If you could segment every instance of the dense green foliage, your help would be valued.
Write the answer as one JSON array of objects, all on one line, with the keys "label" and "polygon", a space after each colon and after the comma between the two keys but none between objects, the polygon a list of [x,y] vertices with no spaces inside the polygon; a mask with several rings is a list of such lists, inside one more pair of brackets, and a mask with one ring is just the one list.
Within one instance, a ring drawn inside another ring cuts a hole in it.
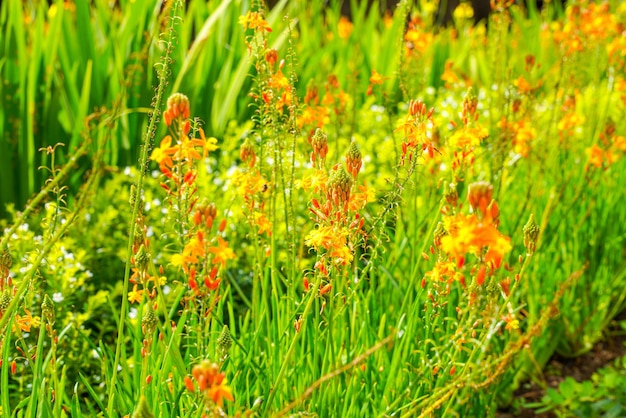
[{"label": "dense green foliage", "polygon": [[[467,2],[457,10],[455,28],[432,28],[434,2],[402,1],[392,15],[366,11],[365,3],[353,2],[351,19],[340,16],[340,2],[280,2],[270,11],[244,0],[215,1],[23,2],[8,0],[0,5],[0,68],[4,81],[0,88],[0,199],[4,212],[0,253],[0,416],[287,416],[493,416],[498,406],[509,405],[519,383],[537,375],[555,352],[572,357],[589,351],[612,319],[626,307],[626,214],[621,207],[626,179],[625,7],[618,2],[570,2],[566,10],[527,11],[497,0],[488,26],[473,26]],[[598,374],[593,383],[564,382],[560,393],[549,391],[540,406],[568,413],[617,412],[623,401],[610,398],[610,389],[623,380],[620,370]],[[593,399],[573,399],[594,385]]]}]

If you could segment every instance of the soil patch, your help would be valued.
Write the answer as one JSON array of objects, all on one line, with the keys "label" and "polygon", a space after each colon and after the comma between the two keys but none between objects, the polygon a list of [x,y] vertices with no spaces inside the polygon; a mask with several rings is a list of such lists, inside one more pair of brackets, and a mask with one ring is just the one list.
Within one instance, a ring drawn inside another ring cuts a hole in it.
[{"label": "soil patch", "polygon": [[[580,382],[587,380],[599,369],[610,364],[616,359],[626,355],[626,332],[618,325],[620,321],[626,320],[626,311],[622,311],[611,323],[604,339],[595,344],[592,350],[585,354],[575,358],[568,358],[555,354],[544,368],[544,377],[546,385],[551,388],[558,388],[559,384],[567,377],[571,377]],[[541,400],[545,393],[545,389],[533,382],[528,382],[521,385],[513,394],[516,399],[522,399],[526,402],[536,402]],[[510,406],[509,408],[500,410],[496,415],[497,418],[538,418],[553,418],[557,416],[551,412],[535,414],[534,410],[523,408],[515,410]]]}]

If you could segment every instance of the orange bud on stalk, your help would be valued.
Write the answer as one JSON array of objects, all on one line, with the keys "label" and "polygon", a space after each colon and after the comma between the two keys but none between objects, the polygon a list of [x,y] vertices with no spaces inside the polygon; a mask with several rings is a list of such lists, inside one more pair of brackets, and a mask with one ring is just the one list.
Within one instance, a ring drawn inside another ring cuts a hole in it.
[{"label": "orange bud on stalk", "polygon": [[186,387],[190,392],[194,392],[195,390],[195,386],[192,380],[189,376],[185,376],[184,381],[184,383]]},{"label": "orange bud on stalk", "polygon": [[484,265],[483,264],[480,268],[476,277],[477,283],[479,286],[483,284],[485,279],[486,270]]},{"label": "orange bud on stalk", "polygon": [[332,288],[332,284],[328,283],[330,284],[328,284],[324,286],[320,289],[320,295],[323,295],[329,292]]}]

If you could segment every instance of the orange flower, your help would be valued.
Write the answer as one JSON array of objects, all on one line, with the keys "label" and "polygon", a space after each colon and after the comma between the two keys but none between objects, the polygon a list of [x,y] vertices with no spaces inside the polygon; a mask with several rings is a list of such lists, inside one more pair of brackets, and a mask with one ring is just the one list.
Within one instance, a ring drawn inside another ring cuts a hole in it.
[{"label": "orange flower", "polygon": [[449,59],[445,62],[444,71],[440,79],[445,82],[446,89],[460,82],[458,75],[454,72],[453,68],[452,68],[454,64],[453,60]]},{"label": "orange flower", "polygon": [[589,157],[588,166],[593,166],[597,168],[601,168],[603,164],[604,158],[604,151],[598,145],[594,145],[586,149],[586,153]]},{"label": "orange flower", "polygon": [[306,191],[311,191],[314,193],[318,193],[325,190],[325,188],[328,178],[326,171],[317,169],[312,174],[308,175],[301,180],[296,183],[296,186]]},{"label": "orange flower", "polygon": [[263,212],[255,212],[253,216],[255,224],[258,226],[258,234],[260,235],[264,233],[271,235],[272,231],[272,224]]},{"label": "orange flower", "polygon": [[18,314],[15,314],[15,318],[14,331],[18,329],[24,332],[30,332],[31,326],[38,327],[41,321],[40,317],[37,316],[33,317],[30,312],[30,311],[25,309],[26,315],[22,316]]},{"label": "orange flower", "polygon": [[151,154],[150,159],[157,162],[160,167],[173,167],[173,162],[171,158],[176,152],[176,148],[172,146],[172,139],[170,135],[164,137],[160,144],[160,147],[154,149]]},{"label": "orange flower", "polygon": [[488,263],[492,263],[493,267],[498,268],[500,265],[504,255],[512,249],[509,238],[501,234],[493,224],[480,221],[476,215],[466,216],[461,214],[446,219],[448,235],[441,237],[441,249],[449,255],[458,261],[464,258],[465,254],[470,253],[480,257],[485,249],[488,249],[484,257]]},{"label": "orange flower", "polygon": [[433,34],[427,31],[423,27],[423,23],[420,18],[414,18],[409,22],[408,29],[404,37],[407,53],[411,54],[415,52],[422,54],[427,51],[427,50],[432,43],[433,38]]},{"label": "orange flower", "polygon": [[[193,379],[197,382],[199,391],[204,393],[206,399],[212,401],[221,408],[225,399],[232,402],[234,399],[231,388],[226,383],[225,374],[221,373],[218,365],[207,360],[203,360],[201,363],[193,367],[192,372]],[[185,377],[185,384],[188,390],[195,391],[195,386],[189,377]]]},{"label": "orange flower", "polygon": [[368,96],[372,94],[373,92],[373,87],[376,85],[382,85],[383,83],[383,76],[375,70],[372,70],[372,73],[370,78],[369,79],[369,84],[368,88],[367,93]]},{"label": "orange flower", "polygon": [[224,268],[226,264],[226,261],[230,259],[234,259],[236,256],[232,249],[228,247],[228,243],[219,236],[218,237],[218,246],[209,248],[209,252],[213,253],[214,257],[212,263],[215,264],[221,264],[222,268]]},{"label": "orange flower", "polygon": [[375,201],[376,197],[374,189],[366,187],[368,185],[360,185],[356,187],[358,191],[351,193],[349,203],[349,209],[353,211],[357,211],[365,207],[367,203]]},{"label": "orange flower", "polygon": [[328,108],[324,106],[319,106],[305,105],[301,113],[297,119],[297,123],[300,128],[307,126],[321,128],[329,122],[329,114],[330,112]]},{"label": "orange flower", "polygon": [[438,282],[445,282],[449,280],[458,279],[462,276],[460,272],[457,272],[454,263],[450,262],[441,261],[437,261],[433,269],[425,274],[425,277],[429,278],[433,281]]},{"label": "orange flower", "polygon": [[176,147],[177,152],[176,154],[176,158],[187,163],[191,165],[194,160],[200,160],[202,156],[195,147],[204,147],[205,143],[202,139],[191,139],[185,136],[180,139],[180,140]]}]

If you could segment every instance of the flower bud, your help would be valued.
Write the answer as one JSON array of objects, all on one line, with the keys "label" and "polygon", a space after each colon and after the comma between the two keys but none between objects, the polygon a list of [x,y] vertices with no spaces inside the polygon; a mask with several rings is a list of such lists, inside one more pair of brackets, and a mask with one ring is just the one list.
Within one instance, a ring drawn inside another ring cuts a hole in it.
[{"label": "flower bud", "polygon": [[532,212],[528,220],[528,221],[523,228],[524,240],[524,245],[527,250],[529,255],[534,254],[538,237],[540,230],[539,226],[536,222]]},{"label": "flower bud", "polygon": [[315,163],[318,159],[323,162],[325,158],[328,151],[328,139],[326,134],[322,130],[318,128],[311,139],[311,144],[313,148],[313,151],[311,155],[311,162]]},{"label": "flower bud", "polygon": [[493,196],[493,186],[487,182],[481,181],[470,184],[469,188],[468,199],[471,206],[475,211],[478,210],[482,216],[485,216],[487,212],[487,208],[490,204],[492,200]]},{"label": "flower bud", "polygon": [[217,344],[218,348],[222,351],[222,355],[224,356],[232,346],[232,339],[231,334],[227,325],[224,325],[223,329],[220,335],[217,340]]},{"label": "flower bud", "polygon": [[134,258],[135,262],[135,264],[139,270],[145,271],[147,268],[150,261],[150,255],[146,250],[144,245],[142,244],[139,248]]},{"label": "flower bud", "polygon": [[152,303],[147,302],[144,307],[144,313],[142,319],[142,328],[143,332],[147,335],[151,335],[156,329],[158,323],[158,319],[154,311]]},{"label": "flower bud", "polygon": [[437,248],[439,248],[441,243],[441,239],[445,236],[449,234],[447,230],[445,228],[442,222],[438,222],[434,232],[434,243]]},{"label": "flower bud", "polygon": [[278,52],[275,48],[271,48],[273,49],[270,49],[266,52],[265,59],[270,66],[273,67],[277,61],[278,59]]},{"label": "flower bud", "polygon": [[178,118],[183,119],[188,119],[190,116],[190,106],[189,99],[184,95],[180,93],[174,93],[168,98],[167,103],[167,108],[164,114],[164,118],[167,126],[170,126],[173,120]]},{"label": "flower bud", "polygon": [[339,164],[336,168],[332,170],[327,183],[327,199],[331,201],[337,208],[347,208],[348,203],[350,198],[350,194],[353,183],[353,179],[347,172],[343,166]]},{"label": "flower bud", "polygon": [[254,167],[256,160],[256,155],[254,147],[249,138],[246,138],[240,149],[240,157],[243,162],[248,164],[250,168]]},{"label": "flower bud", "polygon": [[463,108],[462,112],[465,125],[473,118],[475,119],[477,110],[478,100],[471,87],[470,87],[463,101]]},{"label": "flower bud", "polygon": [[450,183],[447,188],[444,189],[444,198],[447,204],[454,208],[456,208],[458,204],[459,195],[455,183]]},{"label": "flower bud", "polygon": [[355,180],[362,166],[362,156],[356,144],[356,142],[352,141],[348,150],[346,157],[346,164],[348,171],[352,176]]},{"label": "flower bud", "polygon": [[55,319],[54,303],[46,293],[44,299],[41,306],[42,311],[42,315],[45,319],[48,325],[54,325]]},{"label": "flower bud", "polygon": [[10,289],[5,289],[0,296],[0,314],[4,312],[8,307],[11,302],[12,298],[11,294],[9,290]]}]

